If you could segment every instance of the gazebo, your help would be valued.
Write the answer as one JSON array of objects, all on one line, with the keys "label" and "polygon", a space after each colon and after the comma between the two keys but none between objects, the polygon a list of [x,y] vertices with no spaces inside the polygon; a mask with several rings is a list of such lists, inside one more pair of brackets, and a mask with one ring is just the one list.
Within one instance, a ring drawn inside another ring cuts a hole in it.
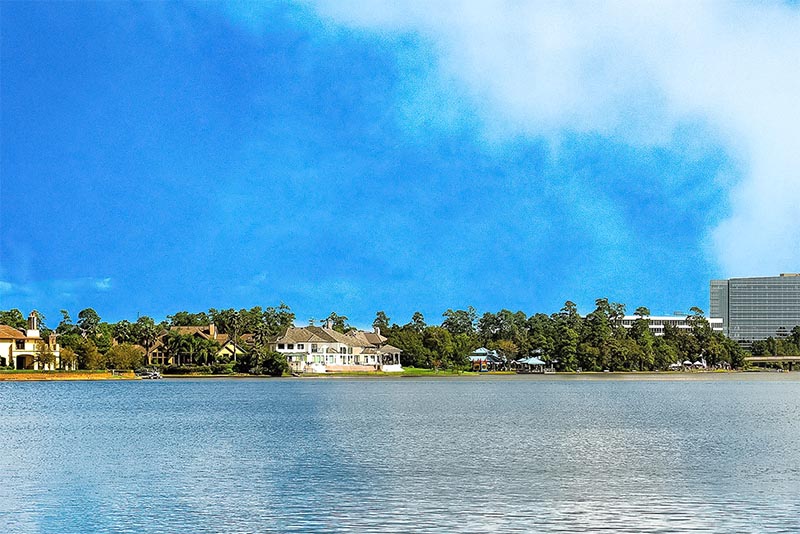
[{"label": "gazebo", "polygon": [[492,370],[496,370],[500,367],[504,360],[496,351],[487,349],[485,347],[481,347],[469,355],[470,362],[471,362],[473,371],[484,372]]},{"label": "gazebo", "polygon": [[518,373],[544,373],[545,369],[546,363],[540,359],[536,357],[530,357],[522,359],[516,361]]}]

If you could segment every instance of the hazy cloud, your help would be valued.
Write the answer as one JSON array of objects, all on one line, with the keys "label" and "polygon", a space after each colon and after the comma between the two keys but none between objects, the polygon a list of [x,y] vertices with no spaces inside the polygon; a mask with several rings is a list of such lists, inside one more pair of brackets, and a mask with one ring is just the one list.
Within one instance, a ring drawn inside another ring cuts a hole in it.
[{"label": "hazy cloud", "polygon": [[110,276],[105,278],[99,279],[94,281],[94,286],[97,290],[102,291],[109,291],[112,286]]},{"label": "hazy cloud", "polygon": [[[680,153],[688,150],[678,132],[688,127],[702,130],[710,149],[721,143],[735,162],[741,176],[723,183],[729,194],[726,213],[712,213],[706,238],[711,253],[725,275],[769,274],[796,269],[800,261],[800,231],[795,214],[800,198],[800,8],[786,4],[711,2],[604,2],[547,3],[455,1],[436,2],[336,1],[313,4],[322,19],[380,34],[415,33],[430,45],[438,61],[427,80],[418,89],[422,99],[430,100],[430,83],[439,84],[443,95],[448,84],[456,83],[483,125],[487,139],[501,141],[523,135],[549,139],[554,147],[565,134],[583,133],[601,136],[636,147],[662,146]],[[708,175],[709,182],[722,178]]]},{"label": "hazy cloud", "polygon": [[103,278],[84,277],[72,279],[57,279],[23,283],[14,283],[0,280],[0,295],[19,306],[36,306],[37,302],[54,300],[68,300],[80,298],[87,294],[110,291],[112,287],[112,279],[108,277]]}]

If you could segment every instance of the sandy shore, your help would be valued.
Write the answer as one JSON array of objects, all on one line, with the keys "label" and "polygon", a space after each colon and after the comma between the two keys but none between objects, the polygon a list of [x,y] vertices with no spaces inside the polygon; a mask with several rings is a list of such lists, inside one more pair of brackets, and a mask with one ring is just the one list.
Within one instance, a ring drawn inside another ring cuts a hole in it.
[{"label": "sandy shore", "polygon": [[[318,379],[359,379],[372,380],[376,379],[469,380],[518,380],[541,381],[613,381],[617,380],[640,381],[800,381],[800,372],[755,372],[730,371],[726,372],[604,372],[535,374],[483,373],[464,372],[459,374],[447,372],[437,373],[377,373],[373,374],[361,373],[308,374],[297,377],[285,376],[277,380]],[[140,380],[133,372],[120,372],[116,374],[106,371],[25,371],[21,372],[9,371],[0,371],[0,381],[86,381],[109,380]],[[275,380],[276,378],[265,376],[235,375],[165,375],[165,379],[220,379]]]},{"label": "sandy shore", "polygon": [[55,381],[102,380],[133,380],[140,379],[132,372],[117,372],[117,375],[107,371],[0,371],[0,381]]}]

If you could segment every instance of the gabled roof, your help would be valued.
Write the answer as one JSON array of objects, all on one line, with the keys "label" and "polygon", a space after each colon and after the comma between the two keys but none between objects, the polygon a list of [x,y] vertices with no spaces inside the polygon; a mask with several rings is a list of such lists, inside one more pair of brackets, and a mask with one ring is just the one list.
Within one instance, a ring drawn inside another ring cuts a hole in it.
[{"label": "gabled roof", "polygon": [[199,335],[204,338],[209,339],[211,338],[210,326],[173,326],[168,330],[177,332],[183,335]]},{"label": "gabled roof", "polygon": [[283,343],[307,343],[311,342],[316,343],[334,342],[327,336],[321,337],[319,333],[311,329],[316,327],[303,327],[299,328],[293,327],[289,327],[285,333],[277,337],[276,342]]},{"label": "gabled roof", "polygon": [[361,337],[348,334],[343,334],[335,330],[316,326],[308,326],[298,328],[290,326],[284,334],[276,339],[275,343],[338,343],[354,347],[366,347],[372,345]]},{"label": "gabled roof", "polygon": [[26,339],[26,335],[24,333],[17,329],[7,325],[0,325],[0,339]]},{"label": "gabled roof", "polygon": [[217,354],[220,354],[227,350],[231,350],[235,347],[237,352],[245,353],[248,350],[242,346],[242,345],[238,343],[234,343],[234,340],[229,339],[224,342],[220,342],[220,347],[217,352]]},{"label": "gabled roof", "polygon": [[323,334],[331,338],[334,342],[356,347],[365,347],[373,345],[359,336],[348,334],[343,334],[335,330],[321,327],[308,327],[321,330]]},{"label": "gabled roof", "polygon": [[351,337],[355,338],[365,344],[364,346],[370,345],[379,347],[384,344],[387,340],[387,338],[377,333],[358,330],[347,333],[347,335]]},{"label": "gabled roof", "polygon": [[386,344],[381,347],[380,346],[379,352],[381,353],[388,354],[403,353],[402,349],[400,349],[391,345]]}]

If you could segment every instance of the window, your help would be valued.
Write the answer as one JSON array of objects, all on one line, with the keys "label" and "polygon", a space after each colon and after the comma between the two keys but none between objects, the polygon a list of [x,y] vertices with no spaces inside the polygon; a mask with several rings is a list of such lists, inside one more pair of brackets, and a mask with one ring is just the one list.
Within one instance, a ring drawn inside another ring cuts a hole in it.
[{"label": "window", "polygon": [[318,352],[318,349],[317,344],[312,344],[311,347],[311,352],[314,353]]},{"label": "window", "polygon": [[294,344],[288,344],[287,347],[287,349],[293,350],[294,348]]},{"label": "window", "polygon": [[25,341],[23,340],[16,340],[15,344],[17,349],[24,349],[25,347]]},{"label": "window", "polygon": [[278,349],[280,350],[285,348],[285,345],[281,343],[278,344]]},{"label": "window", "polygon": [[297,349],[302,350],[304,350],[304,344],[297,344]]}]

